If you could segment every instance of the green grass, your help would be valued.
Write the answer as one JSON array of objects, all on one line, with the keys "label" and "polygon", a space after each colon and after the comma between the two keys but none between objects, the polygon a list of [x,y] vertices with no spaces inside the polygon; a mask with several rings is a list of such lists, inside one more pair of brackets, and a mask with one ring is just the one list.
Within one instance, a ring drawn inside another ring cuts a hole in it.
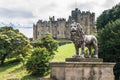
[{"label": "green grass", "polygon": [[36,80],[36,77],[30,76],[27,72],[25,68],[25,67],[22,66],[22,63],[14,61],[14,60],[7,62],[2,66],[0,66],[0,80],[6,80],[12,78],[19,78],[21,80]]},{"label": "green grass", "polygon": [[65,42],[72,42],[70,40],[66,39],[57,39],[58,43]]},{"label": "green grass", "polygon": [[58,48],[58,52],[56,52],[54,57],[52,61],[53,62],[58,62],[59,61],[60,62],[65,61],[65,58],[69,58],[73,56],[75,52],[74,45],[72,44],[69,44],[61,46]]},{"label": "green grass", "polygon": [[[3,66],[0,66],[0,80],[6,80],[10,78],[19,78],[21,80],[35,80],[39,77],[37,76],[33,76],[29,75],[25,68],[26,67],[23,67],[22,63],[21,63],[17,61],[17,62],[13,60],[10,60],[6,62],[5,63]],[[53,61],[56,62],[60,62],[65,61],[65,58],[69,58],[73,56],[75,52],[74,45],[72,44],[69,44],[61,46],[58,48],[58,52],[56,52],[54,57],[52,61],[53,63]],[[50,77],[48,76],[50,75],[46,76],[44,77]]]}]

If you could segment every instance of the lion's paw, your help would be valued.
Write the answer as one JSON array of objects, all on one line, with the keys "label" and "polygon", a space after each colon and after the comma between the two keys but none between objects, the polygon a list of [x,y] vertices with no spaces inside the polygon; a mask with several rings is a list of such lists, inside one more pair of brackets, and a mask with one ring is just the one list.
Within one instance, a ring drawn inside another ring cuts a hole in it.
[{"label": "lion's paw", "polygon": [[77,55],[73,55],[72,57],[75,58],[79,58],[81,56]]},{"label": "lion's paw", "polygon": [[83,53],[82,55],[81,53],[80,58],[85,58]]},{"label": "lion's paw", "polygon": [[93,55],[93,58],[98,58],[98,55]]}]

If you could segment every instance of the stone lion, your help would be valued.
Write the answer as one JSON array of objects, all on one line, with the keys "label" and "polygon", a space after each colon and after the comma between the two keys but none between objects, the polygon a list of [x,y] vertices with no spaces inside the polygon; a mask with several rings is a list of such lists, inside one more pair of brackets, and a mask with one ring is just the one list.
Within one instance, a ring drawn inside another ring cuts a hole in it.
[{"label": "stone lion", "polygon": [[[81,25],[78,23],[75,22],[71,24],[71,33],[70,31],[71,35],[71,39],[73,42],[75,47],[76,53],[77,54],[72,57],[76,57],[85,58],[84,53],[85,46],[86,47],[87,47],[89,51],[88,56],[89,58],[93,57],[94,58],[98,58],[98,45],[96,37],[92,35],[85,35]],[[94,48],[94,54],[92,57],[92,48]],[[79,48],[81,48],[81,53],[79,56]]]}]

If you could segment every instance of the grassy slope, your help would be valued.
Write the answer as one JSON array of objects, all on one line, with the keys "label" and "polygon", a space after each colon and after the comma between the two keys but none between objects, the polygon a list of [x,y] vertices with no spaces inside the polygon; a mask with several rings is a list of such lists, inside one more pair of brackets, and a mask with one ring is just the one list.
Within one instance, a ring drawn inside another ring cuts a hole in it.
[{"label": "grassy slope", "polygon": [[6,80],[12,78],[19,78],[21,80],[36,80],[36,77],[34,77],[29,75],[24,67],[22,67],[22,63],[18,62],[11,61],[13,62],[10,61],[9,63],[6,63],[2,66],[0,66],[0,80]]},{"label": "grassy slope", "polygon": [[[1,67],[0,68],[0,80],[7,80],[9,78],[19,78],[21,80],[36,80],[37,78],[38,77],[31,76],[27,73],[26,69],[22,67],[22,64],[18,62],[13,62],[15,61],[7,63],[3,66]],[[58,48],[58,52],[56,52],[56,53],[53,60],[52,61],[56,62],[65,61],[65,58],[68,58],[73,56],[75,52],[74,53],[75,50],[73,44],[68,44],[66,45],[61,46]]]},{"label": "grassy slope", "polygon": [[57,39],[58,43],[61,42],[72,42],[70,40],[66,39]]},{"label": "grassy slope", "polygon": [[60,61],[58,62],[65,61],[65,58],[69,58],[73,56],[75,52],[74,45],[72,44],[69,44],[61,46],[58,48],[58,52],[56,52],[56,53],[53,60],[51,61],[53,62],[57,62]]}]

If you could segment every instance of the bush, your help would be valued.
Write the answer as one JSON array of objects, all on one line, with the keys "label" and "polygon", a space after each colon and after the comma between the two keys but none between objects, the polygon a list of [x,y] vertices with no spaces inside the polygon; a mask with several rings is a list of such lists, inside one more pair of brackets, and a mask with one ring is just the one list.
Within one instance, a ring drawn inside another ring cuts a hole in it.
[{"label": "bush", "polygon": [[12,58],[21,59],[23,62],[23,58],[24,60],[27,55],[28,57],[28,53],[29,51],[32,47],[30,44],[29,39],[23,35],[23,34],[19,32],[19,30],[11,28],[13,27],[6,26],[4,27],[0,27],[0,64],[3,65],[5,61],[5,60],[9,58],[9,59]]},{"label": "bush", "polygon": [[57,41],[53,39],[51,34],[49,33],[46,34],[46,35],[41,41],[43,45],[43,47],[45,47],[50,53],[50,55],[54,55],[54,51],[57,51],[58,45]]},{"label": "bush", "polygon": [[33,52],[32,50],[32,55],[31,56],[28,60],[26,64],[26,67],[29,72],[30,73],[35,74],[39,74],[41,76],[45,75],[45,72],[48,72],[49,68],[49,61],[51,58],[51,57],[48,51],[44,48],[34,48]]},{"label": "bush", "polygon": [[44,36],[46,37],[44,37],[40,40],[36,40],[31,42],[31,44],[33,47],[37,47],[46,48],[49,52],[51,56],[54,55],[54,51],[57,51],[58,45],[57,41],[53,39],[51,34],[49,33],[48,33]]}]

